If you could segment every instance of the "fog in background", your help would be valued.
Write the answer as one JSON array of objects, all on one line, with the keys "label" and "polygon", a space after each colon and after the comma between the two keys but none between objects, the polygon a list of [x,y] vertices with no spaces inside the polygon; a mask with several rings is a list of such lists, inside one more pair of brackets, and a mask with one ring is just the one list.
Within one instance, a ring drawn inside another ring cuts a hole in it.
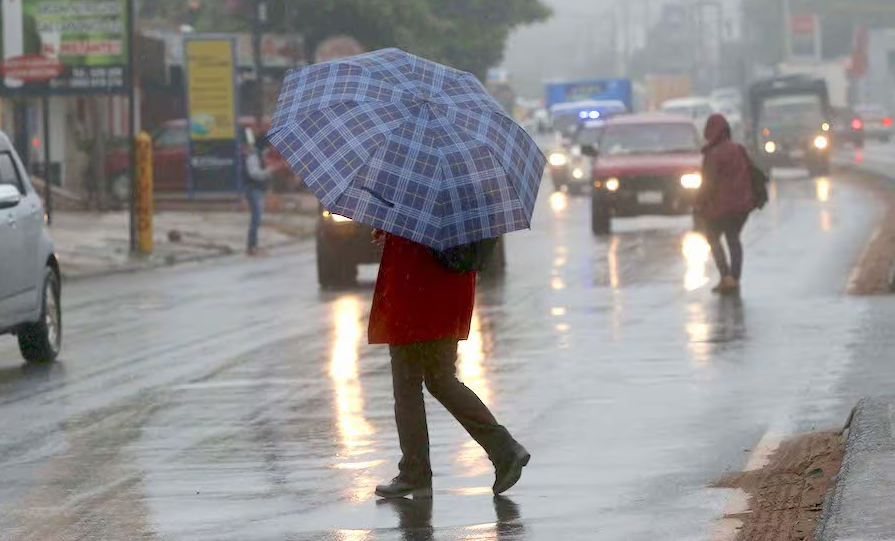
[{"label": "fog in background", "polygon": [[[572,79],[592,77],[610,77],[621,73],[621,51],[626,43],[623,5],[628,8],[631,31],[627,43],[632,51],[645,43],[648,28],[659,20],[665,0],[544,0],[554,11],[552,18],[545,23],[518,29],[509,40],[503,66],[509,71],[514,88],[520,96],[535,98],[542,95],[542,84],[545,79]],[[738,35],[740,0],[722,0],[725,19],[734,37]],[[672,3],[690,3],[685,1]]]}]

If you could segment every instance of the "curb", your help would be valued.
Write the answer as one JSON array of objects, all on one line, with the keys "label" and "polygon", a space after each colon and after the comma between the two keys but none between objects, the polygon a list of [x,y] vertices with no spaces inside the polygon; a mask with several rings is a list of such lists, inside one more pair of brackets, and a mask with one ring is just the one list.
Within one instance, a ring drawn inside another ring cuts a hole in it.
[{"label": "curb", "polygon": [[[178,258],[172,260],[147,263],[133,262],[120,267],[106,269],[75,275],[66,275],[63,271],[62,280],[64,284],[68,284],[119,275],[133,274],[165,268],[171,268],[188,264],[192,264],[238,256],[240,253],[227,246],[219,246],[215,252]],[[287,240],[263,246],[267,249],[276,250],[293,246],[308,240],[314,236],[314,229],[310,229]]]},{"label": "curb", "polygon": [[[845,172],[868,181],[877,183],[883,189],[890,191],[895,191],[895,172],[891,173],[885,173],[868,166],[856,164],[850,161],[845,162],[834,163],[835,170]],[[893,261],[885,275],[885,289],[881,289],[873,292],[872,294],[878,294],[895,293],[895,261]],[[859,265],[863,262],[863,258],[867,251],[875,241],[875,236],[870,239],[865,247],[865,252],[861,257]],[[877,233],[881,232],[878,228]],[[850,287],[855,284],[850,284]]]},{"label": "curb", "polygon": [[872,541],[895,540],[895,439],[893,435],[893,416],[895,412],[895,398],[864,398],[857,404],[847,425],[848,435],[843,463],[825,500],[824,508],[816,529],[815,541]]}]

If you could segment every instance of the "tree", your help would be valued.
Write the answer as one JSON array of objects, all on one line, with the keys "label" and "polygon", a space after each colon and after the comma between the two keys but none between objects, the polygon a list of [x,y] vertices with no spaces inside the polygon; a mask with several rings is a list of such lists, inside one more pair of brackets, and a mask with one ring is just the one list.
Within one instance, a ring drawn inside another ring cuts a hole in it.
[{"label": "tree", "polygon": [[[277,33],[301,33],[305,38],[310,53],[322,40],[335,35],[351,35],[370,50],[394,46],[484,77],[488,69],[501,62],[508,33],[517,26],[545,20],[550,14],[549,9],[539,0],[267,0],[269,25],[267,30]],[[254,0],[206,0],[195,22],[198,31],[221,32],[237,31],[248,32],[252,28]],[[151,2],[154,14],[181,23],[187,15],[184,2],[175,0],[142,0],[145,5]]]}]

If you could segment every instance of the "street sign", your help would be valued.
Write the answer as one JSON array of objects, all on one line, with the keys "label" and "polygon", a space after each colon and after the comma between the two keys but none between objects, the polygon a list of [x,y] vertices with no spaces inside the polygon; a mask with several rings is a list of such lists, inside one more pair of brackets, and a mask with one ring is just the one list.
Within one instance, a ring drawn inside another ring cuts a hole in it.
[{"label": "street sign", "polygon": [[189,188],[191,196],[201,192],[236,192],[240,185],[240,156],[236,102],[236,40],[232,37],[196,36],[185,39],[186,75],[189,128]]},{"label": "street sign", "polygon": [[792,15],[790,18],[790,26],[789,30],[790,34],[790,56],[795,59],[803,59],[820,60],[822,56],[821,51],[821,29],[820,18],[815,14],[809,14],[807,15]]},{"label": "street sign", "polygon": [[46,82],[55,78],[62,74],[65,68],[63,64],[56,58],[39,54],[32,54],[13,57],[0,62],[0,74],[3,78],[8,79],[20,80],[24,83]]},{"label": "street sign", "polygon": [[2,39],[0,43],[0,60],[3,72],[0,81],[0,95],[41,96],[73,94],[96,94],[125,93],[129,88],[127,0],[0,0],[0,18],[2,22]]}]

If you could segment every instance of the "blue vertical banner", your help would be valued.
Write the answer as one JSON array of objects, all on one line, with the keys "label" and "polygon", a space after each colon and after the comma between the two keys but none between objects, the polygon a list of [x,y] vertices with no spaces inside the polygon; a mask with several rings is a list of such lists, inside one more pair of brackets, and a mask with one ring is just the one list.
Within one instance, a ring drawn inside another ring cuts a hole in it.
[{"label": "blue vertical banner", "polygon": [[189,148],[189,192],[191,197],[201,193],[237,192],[240,188],[241,155],[239,145],[237,110],[236,41],[234,37],[223,36],[193,36],[186,38],[184,46],[190,143]]}]

